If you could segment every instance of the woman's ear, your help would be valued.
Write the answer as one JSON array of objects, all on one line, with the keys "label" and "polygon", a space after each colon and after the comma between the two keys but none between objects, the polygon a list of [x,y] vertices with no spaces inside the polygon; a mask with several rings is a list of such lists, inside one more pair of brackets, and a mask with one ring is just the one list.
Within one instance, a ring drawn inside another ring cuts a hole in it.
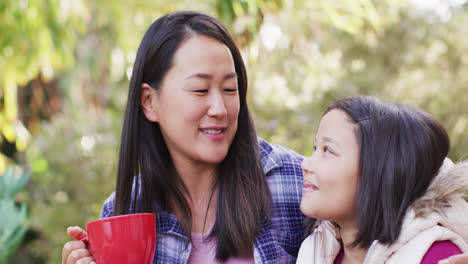
[{"label": "woman's ear", "polygon": [[141,88],[141,95],[140,102],[141,108],[144,114],[149,121],[154,122],[159,122],[157,110],[158,102],[158,95],[157,90],[153,88],[149,85],[146,83],[142,83]]}]

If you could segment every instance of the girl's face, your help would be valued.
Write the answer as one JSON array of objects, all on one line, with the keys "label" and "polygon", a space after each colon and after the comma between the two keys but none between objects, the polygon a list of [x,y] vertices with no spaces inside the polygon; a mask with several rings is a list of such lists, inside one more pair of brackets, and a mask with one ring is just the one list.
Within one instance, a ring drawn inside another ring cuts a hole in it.
[{"label": "girl's face", "polygon": [[337,223],[354,222],[355,216],[355,199],[358,186],[359,164],[359,146],[354,132],[356,125],[351,122],[345,112],[337,109],[333,109],[322,118],[315,140],[314,151],[312,155],[304,160],[301,165],[303,170],[304,182],[302,193],[301,210],[305,215],[322,220],[329,220]]},{"label": "girl's face", "polygon": [[220,163],[226,156],[237,130],[238,118],[240,105],[235,66],[230,50],[221,42],[203,35],[197,35],[184,41],[175,54],[173,60],[173,65],[167,73],[163,80],[162,85],[158,91],[153,90],[154,98],[151,104],[154,116],[151,120],[159,123],[161,131],[172,158],[176,166],[201,166],[205,165],[214,166]]}]

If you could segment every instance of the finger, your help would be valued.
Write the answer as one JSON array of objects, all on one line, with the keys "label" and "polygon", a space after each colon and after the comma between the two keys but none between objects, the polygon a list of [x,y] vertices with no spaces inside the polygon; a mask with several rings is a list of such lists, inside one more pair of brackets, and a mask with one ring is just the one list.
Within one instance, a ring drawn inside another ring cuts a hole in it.
[{"label": "finger", "polygon": [[87,248],[85,243],[80,241],[68,241],[64,246],[62,250],[62,264],[66,264],[68,262],[66,262],[70,254],[74,251],[80,249],[85,249]]},{"label": "finger", "polygon": [[75,263],[78,264],[97,264],[95,263],[93,258],[89,256],[90,257],[86,257],[81,259],[77,262]]},{"label": "finger", "polygon": [[[77,262],[83,260],[84,262],[82,263],[90,263],[92,260],[92,258],[89,250],[85,249],[79,249],[72,251],[68,256],[66,264],[73,264],[80,263],[82,262]],[[85,260],[88,259],[91,258],[90,262]]]},{"label": "finger", "polygon": [[67,229],[67,233],[70,238],[77,240],[79,240],[85,237],[87,234],[84,230],[77,226],[73,227],[68,227]]},{"label": "finger", "polygon": [[463,254],[457,255],[452,256],[448,259],[450,264],[467,264],[468,262],[468,253]]}]

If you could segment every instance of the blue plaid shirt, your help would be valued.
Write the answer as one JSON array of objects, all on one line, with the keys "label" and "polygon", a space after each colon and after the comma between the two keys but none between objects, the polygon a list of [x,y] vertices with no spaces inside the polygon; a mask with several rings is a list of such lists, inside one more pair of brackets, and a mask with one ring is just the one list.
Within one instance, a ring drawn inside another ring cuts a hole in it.
[{"label": "blue plaid shirt", "polygon": [[[255,263],[295,263],[297,255],[304,233],[304,216],[300,210],[300,204],[302,189],[302,173],[300,165],[303,157],[290,149],[259,139],[259,147],[261,155],[263,169],[266,175],[272,196],[273,208],[270,223],[263,226],[261,231],[254,243],[254,255]],[[169,212],[161,211],[156,213],[157,219],[157,244],[153,263],[187,263],[191,250],[191,245],[186,246],[187,236],[175,215]],[[115,202],[115,192],[104,203],[101,214],[101,218],[112,216]]]}]

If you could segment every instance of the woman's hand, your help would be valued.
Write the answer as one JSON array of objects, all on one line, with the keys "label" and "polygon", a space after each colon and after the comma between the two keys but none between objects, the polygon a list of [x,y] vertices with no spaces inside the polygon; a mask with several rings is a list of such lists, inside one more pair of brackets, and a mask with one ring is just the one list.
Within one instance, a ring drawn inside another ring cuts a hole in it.
[{"label": "woman's hand", "polygon": [[463,253],[465,254],[455,255],[450,257],[444,260],[439,261],[438,264],[468,264],[468,253]]},{"label": "woman's hand", "polygon": [[66,243],[63,248],[62,253],[62,264],[95,264],[94,260],[89,249],[88,249],[86,244],[80,240],[87,235],[85,231],[78,227],[68,227],[67,232],[68,236],[74,240]]}]

